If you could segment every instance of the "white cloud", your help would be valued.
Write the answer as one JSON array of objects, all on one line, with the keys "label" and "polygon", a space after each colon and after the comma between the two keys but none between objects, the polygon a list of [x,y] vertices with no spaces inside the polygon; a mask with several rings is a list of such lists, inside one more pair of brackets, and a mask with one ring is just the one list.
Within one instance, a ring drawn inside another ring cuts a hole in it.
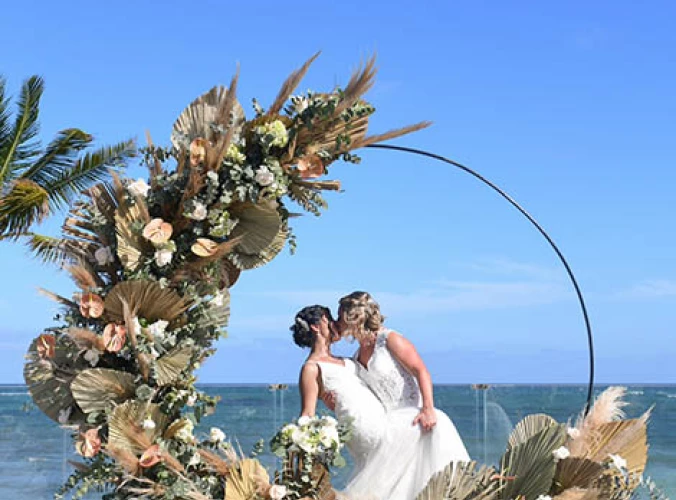
[{"label": "white cloud", "polygon": [[647,280],[637,284],[624,290],[620,290],[613,295],[613,298],[622,299],[648,299],[661,298],[676,297],[676,281],[670,280],[662,279],[660,280]]}]

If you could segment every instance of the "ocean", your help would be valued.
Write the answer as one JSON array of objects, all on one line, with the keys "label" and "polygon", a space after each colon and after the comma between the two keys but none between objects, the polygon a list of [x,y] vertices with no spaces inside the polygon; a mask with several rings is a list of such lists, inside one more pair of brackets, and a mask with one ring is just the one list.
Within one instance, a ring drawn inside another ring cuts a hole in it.
[{"label": "ocean", "polygon": [[[580,385],[496,385],[483,390],[461,385],[440,385],[435,387],[435,405],[446,412],[454,422],[465,443],[472,458],[484,463],[495,463],[502,452],[512,427],[525,415],[544,412],[563,422],[576,417],[584,406],[587,388]],[[25,386],[0,386],[0,500],[19,499],[49,499],[71,472],[67,460],[78,458],[73,451],[69,431],[63,430],[34,407],[26,404],[32,402]],[[200,388],[209,394],[221,396],[216,414],[205,418],[195,432],[207,435],[211,426],[221,427],[229,438],[248,453],[260,437],[268,440],[282,424],[297,417],[299,409],[298,387],[291,385],[285,390],[270,390],[267,386],[209,385]],[[676,386],[629,386],[626,399],[629,404],[625,409],[628,417],[636,417],[654,405],[649,427],[650,456],[646,472],[669,497],[676,500]],[[337,470],[333,482],[339,489],[350,472],[349,462],[347,467]],[[274,468],[276,459],[265,453],[259,457],[267,467]],[[601,392],[606,386],[598,386],[596,393]]]}]

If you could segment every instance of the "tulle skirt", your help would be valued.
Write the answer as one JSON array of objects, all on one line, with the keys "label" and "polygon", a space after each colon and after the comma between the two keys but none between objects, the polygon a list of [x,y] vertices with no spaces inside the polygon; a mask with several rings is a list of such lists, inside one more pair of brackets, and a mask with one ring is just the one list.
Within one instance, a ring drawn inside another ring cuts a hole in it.
[{"label": "tulle skirt", "polygon": [[353,500],[414,500],[429,481],[431,477],[452,462],[466,462],[470,460],[468,453],[454,425],[445,413],[436,409],[437,423],[431,432],[423,432],[419,425],[411,425],[419,411],[416,407],[404,407],[389,411],[383,424],[386,428],[382,441],[359,470],[355,470],[343,493],[344,497]]}]

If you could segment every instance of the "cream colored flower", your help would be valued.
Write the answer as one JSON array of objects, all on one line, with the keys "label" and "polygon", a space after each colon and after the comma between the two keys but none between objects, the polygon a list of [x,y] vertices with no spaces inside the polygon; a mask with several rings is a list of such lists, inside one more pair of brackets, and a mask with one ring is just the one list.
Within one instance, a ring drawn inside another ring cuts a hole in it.
[{"label": "cream colored flower", "polygon": [[159,340],[163,340],[165,332],[169,322],[164,320],[159,320],[151,324],[148,328],[148,332],[155,338]]},{"label": "cream colored flower", "polygon": [[552,497],[548,495],[541,495],[535,500],[552,500]]},{"label": "cream colored flower", "polygon": [[135,196],[147,197],[148,192],[152,188],[142,179],[138,179],[138,180],[128,185],[127,189],[129,193]]},{"label": "cream colored flower", "polygon": [[208,214],[206,205],[201,202],[197,201],[193,203],[193,208],[188,216],[189,218],[198,221],[205,220]]},{"label": "cream colored flower", "polygon": [[168,223],[159,218],[154,218],[145,227],[143,231],[143,236],[155,245],[161,245],[168,242],[173,232],[173,227]]},{"label": "cream colored flower", "polygon": [[258,184],[264,187],[271,185],[274,181],[274,174],[268,170],[268,168],[262,165],[256,172],[255,179]]},{"label": "cream colored flower", "polygon": [[143,422],[143,428],[147,430],[152,430],[156,428],[156,423],[148,416]]},{"label": "cream colored flower", "polygon": [[114,261],[114,257],[111,249],[108,245],[104,247],[101,247],[96,250],[94,254],[94,257],[98,265],[103,266],[110,264]]},{"label": "cream colored flower", "polygon": [[155,263],[160,267],[163,267],[171,263],[173,256],[174,252],[167,248],[162,248],[155,251],[154,256]]},{"label": "cream colored flower", "polygon": [[211,441],[215,443],[219,443],[224,441],[226,437],[224,432],[220,429],[215,427],[212,427],[210,431],[210,441]]},{"label": "cream colored flower", "polygon": [[282,500],[287,494],[287,488],[283,485],[272,485],[268,493],[271,500]]},{"label": "cream colored flower", "polygon": [[191,420],[187,419],[183,419],[180,427],[174,436],[177,439],[184,442],[191,442],[193,439],[193,435],[194,425]]},{"label": "cream colored flower", "polygon": [[197,397],[195,394],[191,394],[187,399],[186,401],[186,405],[190,407],[193,407],[197,401]]},{"label": "cream colored flower", "polygon": [[569,427],[567,430],[567,432],[568,436],[572,439],[576,439],[579,438],[580,434],[580,431],[576,428]]},{"label": "cream colored flower", "polygon": [[570,451],[564,446],[559,447],[561,448],[556,449],[553,453],[554,458],[556,461],[560,460],[564,460],[570,456]]},{"label": "cream colored flower", "polygon": [[246,156],[242,153],[237,145],[231,144],[228,148],[225,155],[226,159],[233,163],[239,164],[243,164],[246,160]]},{"label": "cream colored flower", "polygon": [[308,416],[300,416],[297,422],[299,426],[304,426],[308,424],[312,421],[312,418]]},{"label": "cream colored flower", "polygon": [[98,363],[100,356],[101,352],[96,349],[89,349],[87,350],[86,350],[83,356],[84,359],[89,362],[92,367],[96,366]]}]

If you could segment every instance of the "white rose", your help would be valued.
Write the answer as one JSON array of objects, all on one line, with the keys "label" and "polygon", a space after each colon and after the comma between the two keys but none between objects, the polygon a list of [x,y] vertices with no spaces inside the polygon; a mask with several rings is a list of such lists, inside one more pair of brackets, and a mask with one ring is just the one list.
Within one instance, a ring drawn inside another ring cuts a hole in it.
[{"label": "white rose", "polygon": [[189,219],[190,218],[197,221],[201,221],[207,218],[207,208],[205,204],[201,202],[195,202],[192,211],[189,215]]},{"label": "white rose", "polygon": [[168,321],[162,320],[158,320],[148,327],[148,330],[152,336],[160,340],[164,339],[164,334],[167,326],[169,325]]},{"label": "white rose", "polygon": [[143,179],[139,179],[131,184],[129,184],[128,189],[129,193],[135,196],[139,196],[146,197],[148,192],[151,188]]},{"label": "white rose", "polygon": [[293,106],[296,112],[300,114],[301,113],[306,109],[307,109],[309,104],[309,100],[305,97],[301,97],[294,100]]},{"label": "white rose", "polygon": [[553,453],[555,460],[563,460],[569,457],[570,456],[570,452],[569,451],[565,446],[561,446],[560,448],[556,449]]},{"label": "white rose", "polygon": [[223,442],[225,439],[225,434],[221,429],[214,427],[210,429],[210,441],[217,443]]},{"label": "white rose", "polygon": [[267,169],[267,167],[261,166],[256,172],[255,179],[257,183],[264,187],[271,185],[274,181],[274,174]]},{"label": "white rose", "polygon": [[168,249],[160,249],[155,252],[154,257],[156,264],[161,267],[168,265],[171,261],[173,256],[173,252]]},{"label": "white rose", "polygon": [[97,365],[99,360],[100,355],[100,351],[96,349],[88,349],[83,356],[85,360],[89,362],[92,367]]},{"label": "white rose", "polygon": [[320,435],[320,440],[322,444],[326,447],[331,447],[335,442],[335,444],[339,443],[339,435],[336,427],[326,427],[321,430]]},{"label": "white rose", "polygon": [[194,428],[194,424],[189,419],[184,419],[184,423],[182,427],[177,431],[175,435],[176,439],[184,442],[188,442],[192,441],[193,437],[192,433]]},{"label": "white rose", "polygon": [[282,500],[287,494],[287,488],[283,485],[272,485],[268,493],[271,499],[272,500]]},{"label": "white rose", "polygon": [[186,401],[186,405],[190,407],[193,407],[195,404],[197,400],[197,396],[195,394],[191,394],[187,399]]},{"label": "white rose", "polygon": [[334,418],[330,416],[327,415],[322,417],[322,421],[328,425],[334,427],[338,426],[337,425],[337,420]]},{"label": "white rose", "polygon": [[308,424],[312,421],[312,418],[308,416],[300,416],[297,422],[299,426],[304,426]]},{"label": "white rose", "polygon": [[154,421],[149,417],[143,421],[143,428],[147,430],[152,430],[156,428],[156,425]]},{"label": "white rose", "polygon": [[580,431],[576,428],[568,428],[567,431],[568,436],[572,439],[576,439],[579,438],[580,434]]},{"label": "white rose", "polygon": [[96,249],[94,254],[95,260],[100,266],[104,266],[113,262],[114,258],[111,248],[107,246]]},{"label": "white rose", "polygon": [[626,459],[625,459],[619,455],[611,454],[609,454],[609,456],[612,461],[612,465],[617,469],[621,471],[627,469],[627,463]]}]

